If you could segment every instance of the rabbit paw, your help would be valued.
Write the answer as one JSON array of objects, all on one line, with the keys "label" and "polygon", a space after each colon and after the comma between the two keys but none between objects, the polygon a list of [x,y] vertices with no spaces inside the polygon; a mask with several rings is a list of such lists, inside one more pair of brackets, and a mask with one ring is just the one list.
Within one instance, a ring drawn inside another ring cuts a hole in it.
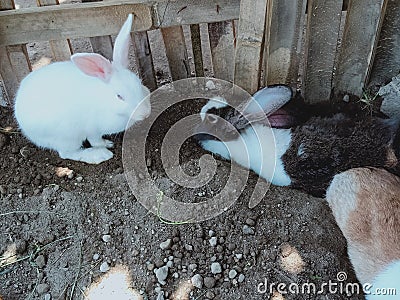
[{"label": "rabbit paw", "polygon": [[88,138],[88,140],[91,146],[95,148],[102,148],[106,147],[107,148],[112,148],[114,145],[115,144],[111,141],[106,139],[100,138]]},{"label": "rabbit paw", "polygon": [[59,153],[61,158],[68,159],[85,162],[91,164],[98,164],[102,162],[110,159],[113,157],[113,153],[107,149],[103,147],[104,148],[92,148],[80,149],[76,151],[63,153]]}]

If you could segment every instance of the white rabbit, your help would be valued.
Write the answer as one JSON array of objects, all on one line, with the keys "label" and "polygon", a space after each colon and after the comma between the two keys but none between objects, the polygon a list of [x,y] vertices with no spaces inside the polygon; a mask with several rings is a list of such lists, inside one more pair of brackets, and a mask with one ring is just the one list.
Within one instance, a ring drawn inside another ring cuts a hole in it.
[{"label": "white rabbit", "polygon": [[[114,145],[111,141],[103,139],[102,135],[120,132],[125,129],[132,114],[130,125],[147,117],[150,113],[149,90],[143,85],[137,75],[128,69],[128,55],[132,22],[132,15],[130,14],[121,29],[115,41],[112,63],[101,55],[93,53],[81,53],[72,55],[70,61],[56,62],[32,72],[22,82],[15,99],[15,117],[24,135],[37,146],[58,151],[61,158],[96,164],[107,160],[113,157],[113,153],[107,149]],[[87,138],[92,148],[82,148],[82,144]]]},{"label": "white rabbit", "polygon": [[[292,96],[290,87],[279,85],[265,88],[255,94],[254,100],[245,107],[241,115],[228,105],[226,100],[218,98],[211,99],[200,111],[201,123],[195,128],[195,134],[203,148],[226,159],[231,159],[237,163],[256,172],[260,176],[275,185],[288,186],[303,190],[317,196],[324,196],[327,188],[335,175],[348,169],[367,166],[383,167],[395,174],[400,174],[400,129],[398,121],[372,116],[357,116],[352,111],[340,113],[328,112],[319,112],[318,107],[308,106],[302,108],[306,111],[312,107],[310,115],[302,115],[300,124],[296,120],[296,110],[291,110],[295,115],[290,115],[290,111],[285,106],[290,104]],[[255,101],[264,109],[256,108]]]},{"label": "white rabbit", "polygon": [[[382,169],[374,168],[355,168],[339,174],[334,177],[327,191],[326,197],[335,218],[348,243],[348,253],[357,276],[362,284],[371,284],[366,293],[367,299],[400,299],[400,178]],[[397,289],[396,295],[378,295],[381,290],[376,289],[393,289]]]}]

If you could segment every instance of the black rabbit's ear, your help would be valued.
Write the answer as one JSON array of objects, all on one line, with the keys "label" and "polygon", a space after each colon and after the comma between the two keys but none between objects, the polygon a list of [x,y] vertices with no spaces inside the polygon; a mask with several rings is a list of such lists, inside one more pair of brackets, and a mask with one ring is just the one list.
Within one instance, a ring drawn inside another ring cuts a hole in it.
[{"label": "black rabbit's ear", "polygon": [[293,95],[292,89],[286,85],[275,85],[266,87],[256,92],[253,96],[255,101],[251,101],[245,109],[244,114],[249,114],[260,113],[260,107],[267,116],[273,113],[290,101],[292,99]]}]

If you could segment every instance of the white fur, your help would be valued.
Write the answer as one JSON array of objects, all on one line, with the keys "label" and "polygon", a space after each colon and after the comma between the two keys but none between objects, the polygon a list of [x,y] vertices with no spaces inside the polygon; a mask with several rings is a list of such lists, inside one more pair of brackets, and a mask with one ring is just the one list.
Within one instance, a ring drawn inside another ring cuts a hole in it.
[{"label": "white fur", "polygon": [[[400,299],[400,260],[396,260],[386,267],[383,271],[378,274],[372,283],[372,286],[370,290],[371,294],[366,296],[367,300],[399,299]],[[387,291],[387,289],[392,289],[396,289],[396,295],[378,295],[376,288],[381,290],[378,291]]]},{"label": "white fur", "polygon": [[[113,153],[105,148],[112,147],[112,142],[103,139],[102,135],[120,132],[124,130],[132,113],[136,109],[134,117],[137,122],[149,116],[150,110],[150,100],[141,101],[149,94],[149,90],[141,84],[140,79],[127,68],[132,16],[129,15],[116,40],[114,50],[114,60],[112,64],[104,58],[97,54],[76,54],[71,57],[71,61],[57,62],[32,72],[22,81],[15,100],[15,116],[24,135],[35,144],[40,147],[56,150],[62,158],[77,160],[89,163],[99,163],[112,157]],[[93,76],[82,70],[86,66],[91,65],[91,59],[108,67],[103,76]],[[93,148],[81,149],[82,142],[87,138],[91,144]],[[122,96],[123,100],[119,99],[118,95]]]},{"label": "white fur", "polygon": [[200,114],[201,120],[204,121],[207,111],[213,108],[217,108],[216,109],[220,108],[225,107],[228,105],[226,100],[224,98],[220,97],[214,97],[209,100],[205,106],[201,109]]},{"label": "white fur", "polygon": [[244,130],[239,139],[231,141],[225,142],[213,140],[202,141],[201,144],[203,148],[226,159],[231,159],[243,167],[251,169],[261,177],[275,185],[284,186],[290,185],[291,180],[285,170],[281,159],[282,155],[286,152],[290,144],[291,138],[291,133],[289,129],[277,129],[268,127],[261,124],[255,124],[253,127],[249,127]]}]

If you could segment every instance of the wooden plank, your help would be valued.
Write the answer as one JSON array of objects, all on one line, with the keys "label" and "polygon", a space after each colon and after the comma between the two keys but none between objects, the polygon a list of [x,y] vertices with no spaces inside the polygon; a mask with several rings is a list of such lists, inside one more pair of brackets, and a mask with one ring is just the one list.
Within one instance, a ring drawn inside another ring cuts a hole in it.
[{"label": "wooden plank", "polygon": [[239,18],[239,12],[240,0],[221,0],[217,1],[213,0],[177,0],[173,1],[163,1],[155,6],[156,15],[158,19],[158,27],[168,27],[180,25],[186,25],[204,23],[218,22],[231,20]]},{"label": "wooden plank", "polygon": [[363,89],[368,79],[371,69],[382,21],[386,10],[387,0],[352,0],[349,4],[347,14],[346,22],[343,34],[342,43],[339,56],[337,71],[335,77],[335,92],[344,92],[354,94],[358,96],[362,95]]},{"label": "wooden plank", "polygon": [[267,2],[269,0],[242,0],[240,6],[240,15],[238,27],[237,45],[235,55],[235,60],[234,83],[252,94],[258,90],[260,77],[264,42],[264,34],[266,14]]},{"label": "wooden plank", "polygon": [[212,62],[214,74],[215,77],[221,79],[228,81],[233,82],[234,68],[234,56],[235,48],[234,44],[235,40],[235,29],[233,21],[222,21],[224,22],[208,23],[208,29]]},{"label": "wooden plank", "polygon": [[204,77],[204,70],[203,63],[202,50],[200,34],[200,28],[199,24],[192,24],[191,26],[190,24],[191,39],[193,55],[194,62],[195,68],[195,72],[197,77]]},{"label": "wooden plank", "polygon": [[151,7],[144,4],[132,4],[122,1],[108,1],[104,2],[66,4],[41,7],[36,7],[6,11],[0,11],[0,45],[8,45],[25,43],[35,41],[42,41],[57,40],[71,38],[100,36],[114,34],[118,33],[126,18],[129,13],[135,13],[133,28],[138,31],[149,30],[152,26],[152,16]]},{"label": "wooden plank", "polygon": [[161,30],[166,50],[166,55],[168,60],[171,76],[173,81],[190,77],[190,69],[189,65],[187,52],[183,30],[181,26],[177,26],[173,27],[163,28]]},{"label": "wooden plank", "polygon": [[[110,60],[112,60],[113,48],[113,46],[111,36],[107,35],[105,36],[90,37],[90,41],[92,48],[93,52],[100,54]],[[98,2],[100,0],[82,0],[82,3],[94,2]]]},{"label": "wooden plank", "polygon": [[308,8],[306,38],[305,50],[306,56],[306,62],[304,70],[304,95],[306,102],[311,103],[325,102],[330,100],[333,84],[333,76],[336,52],[339,35],[342,9],[342,1],[338,0],[309,0]]},{"label": "wooden plank", "polygon": [[[51,40],[53,41],[49,41],[50,46],[53,56],[53,58],[57,61],[64,61],[69,59],[71,55],[72,51],[71,45],[69,41],[70,40]],[[37,0],[37,5],[40,6],[58,5],[59,4],[58,0]]]},{"label": "wooden plank", "polygon": [[[267,15],[271,18],[267,23],[268,40],[265,44],[268,45],[267,56],[265,63],[266,76],[265,77],[267,85],[282,83],[293,83],[297,81],[298,73],[298,69],[300,58],[300,50],[305,14],[306,0],[299,0],[294,5],[292,0],[271,0],[270,11]],[[268,28],[268,23],[271,26]]]},{"label": "wooden plank", "polygon": [[7,48],[5,47],[0,47],[0,73],[2,78],[4,82],[4,86],[7,99],[4,100],[9,104],[11,104],[18,88],[19,84],[19,82],[16,74],[13,69],[12,64],[8,55]]},{"label": "wooden plank", "polygon": [[[31,67],[27,52],[26,45],[14,45],[16,46],[0,47],[0,74],[4,81],[5,85],[5,92],[8,98],[8,103],[12,104],[17,91],[19,86],[20,81],[31,71]],[[4,0],[0,2],[0,10],[13,10],[14,12],[15,5],[13,0]]]},{"label": "wooden plank", "polygon": [[370,85],[380,85],[384,84],[399,73],[400,67],[400,39],[399,35],[400,29],[400,2],[397,0],[389,0],[388,3],[376,52],[376,54],[371,74]]},{"label": "wooden plank", "polygon": [[157,87],[154,68],[152,56],[148,37],[147,32],[134,32],[132,35],[133,39],[134,51],[136,59],[138,71],[144,85],[152,91],[156,89]]}]

